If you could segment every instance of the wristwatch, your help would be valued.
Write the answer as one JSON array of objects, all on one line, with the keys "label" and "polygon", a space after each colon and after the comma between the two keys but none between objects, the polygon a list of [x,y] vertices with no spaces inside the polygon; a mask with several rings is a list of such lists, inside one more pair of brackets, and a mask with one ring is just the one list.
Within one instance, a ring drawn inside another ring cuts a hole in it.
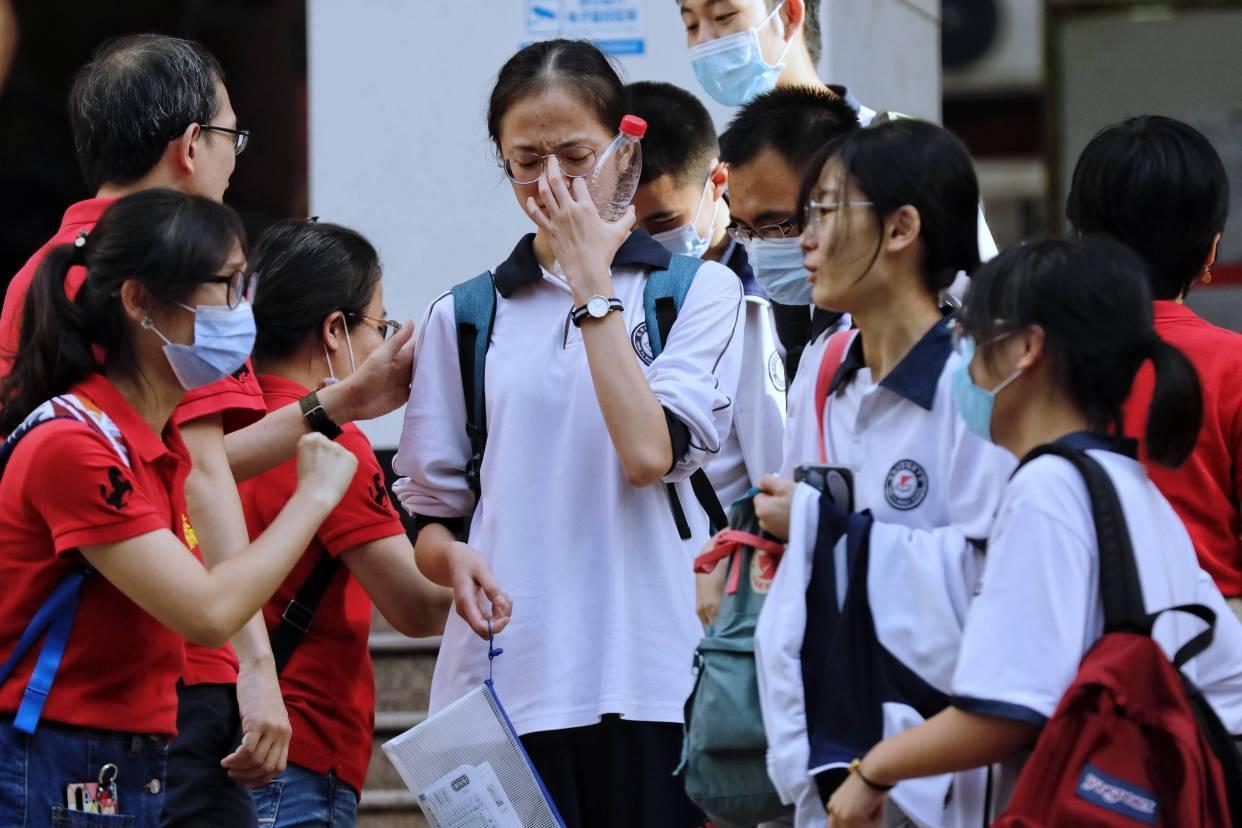
[{"label": "wristwatch", "polygon": [[571,314],[571,318],[575,326],[580,327],[585,318],[601,319],[613,311],[624,311],[624,306],[618,298],[608,298],[598,294],[593,296],[583,305],[573,310]]},{"label": "wristwatch", "polygon": [[299,406],[304,418],[311,429],[333,440],[340,436],[343,432],[339,425],[332,420],[320,402],[316,391],[313,391],[299,400]]}]

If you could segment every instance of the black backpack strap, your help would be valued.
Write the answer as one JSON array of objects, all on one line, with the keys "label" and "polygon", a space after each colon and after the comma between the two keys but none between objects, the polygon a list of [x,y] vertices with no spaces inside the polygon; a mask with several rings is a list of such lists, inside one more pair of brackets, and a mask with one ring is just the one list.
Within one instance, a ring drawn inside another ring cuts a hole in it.
[{"label": "black backpack strap", "polygon": [[282,614],[281,621],[270,633],[271,646],[277,675],[281,673],[300,642],[313,626],[317,609],[342,562],[325,551],[321,555],[312,570]]},{"label": "black backpack strap", "polygon": [[1099,573],[1105,620],[1105,632],[1129,631],[1149,635],[1155,616],[1147,614],[1131,541],[1117,493],[1107,473],[1099,463],[1084,452],[1059,443],[1050,443],[1036,448],[1023,459],[1019,468],[1041,456],[1054,455],[1071,463],[1080,472],[1088,491],[1099,550]]},{"label": "black backpack strap", "polygon": [[[728,527],[728,519],[724,509],[704,469],[699,468],[689,477],[694,494],[710,520],[710,529],[713,534]],[[653,300],[660,344],[667,343],[678,312],[676,301],[672,296],[660,296]],[[674,519],[682,539],[689,539],[691,532],[674,484],[669,483],[667,487]]]}]

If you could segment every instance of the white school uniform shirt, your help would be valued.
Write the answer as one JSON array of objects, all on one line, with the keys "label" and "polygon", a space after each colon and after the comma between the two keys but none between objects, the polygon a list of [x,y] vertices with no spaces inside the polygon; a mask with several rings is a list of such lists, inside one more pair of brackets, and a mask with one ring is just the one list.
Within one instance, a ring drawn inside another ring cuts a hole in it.
[{"label": "white school uniform shirt", "polygon": [[[1015,464],[1011,455],[969,432],[952,402],[951,377],[958,363],[946,318],[932,328],[880,383],[873,382],[863,360],[861,337],[856,337],[835,375],[825,417],[828,463],[850,467],[854,476],[855,512],[869,510],[875,521],[870,528],[866,586],[875,635],[883,651],[913,673],[946,706],[966,612],[983,565],[977,542],[987,537],[1004,483]],[[816,631],[808,626],[808,613],[795,607],[810,600],[845,603],[847,560],[853,554],[845,538],[834,544],[832,557],[838,576],[829,594],[808,595],[815,568],[826,563],[813,557],[819,536],[819,498],[813,491],[793,502],[790,542],[761,614],[755,636],[762,713],[769,742],[769,772],[783,800],[798,803],[796,823],[801,828],[825,825],[827,819],[812,776],[854,758],[826,759],[807,742],[815,742],[807,719],[802,657],[804,642],[814,648]],[[985,781],[980,771],[901,783],[892,798],[919,826],[947,825],[962,801],[982,801]],[[820,463],[813,389],[827,338],[807,348],[791,395],[785,473],[802,463]],[[895,696],[883,699],[883,732],[858,736],[876,741],[924,721],[913,701]],[[831,673],[838,667],[817,660],[806,667]],[[944,809],[951,782],[954,790],[951,809]],[[871,744],[857,744],[860,756]]]},{"label": "white school uniform shirt", "polygon": [[[1099,581],[1098,546],[1088,492],[1079,471],[1061,457],[1043,456],[1022,467],[1006,488],[989,544],[981,591],[969,611],[953,685],[953,705],[968,712],[1010,718],[1041,726],[1051,717],[1078,671],[1082,657],[1103,633],[1104,620]],[[1200,603],[1216,611],[1215,634],[1210,648],[1182,667],[1186,676],[1200,688],[1230,734],[1242,734],[1242,628],[1208,575],[1200,569],[1193,545],[1181,521],[1133,455],[1133,441],[1110,441],[1082,433],[1062,438],[1068,444],[1085,450],[1105,468],[1118,494],[1131,540],[1146,608],[1150,612],[1185,603]],[[1181,613],[1164,613],[1156,623],[1154,637],[1169,656],[1204,627],[1201,621]],[[1025,754],[997,768],[994,802],[996,815],[1007,805]]]},{"label": "white school uniform shirt", "polygon": [[[511,623],[496,639],[505,652],[494,663],[496,687],[519,733],[587,726],[614,712],[632,720],[678,723],[693,682],[692,656],[703,630],[696,616],[692,560],[709,536],[708,522],[688,483],[689,475],[717,453],[728,431],[741,358],[741,289],[737,277],[718,263],[702,264],[660,356],[652,361],[642,302],[648,271],[667,266],[671,255],[645,233],[636,231],[622,245],[612,265],[613,295],[621,300],[631,343],[658,400],[689,432],[689,448],[663,480],[675,483],[693,536],[680,540],[664,482],[636,489],[627,482],[596,398],[581,331],[568,320],[574,301],[565,284],[538,266],[529,235],[493,273],[499,295],[485,377],[488,439],[481,470],[481,496],[477,505],[464,474],[470,455],[451,292],[435,300],[422,327],[404,429],[393,467],[403,478],[393,489],[411,514],[449,518],[472,516],[469,543],[487,558],[501,587],[514,600]],[[433,713],[477,687],[488,675],[487,648],[456,613],[449,614],[433,677],[430,704]]]},{"label": "white school uniform shirt", "polygon": [[732,240],[720,259],[740,280],[744,295],[744,330],[741,367],[731,429],[718,455],[706,466],[706,473],[726,511],[731,503],[742,496],[766,474],[776,472],[781,466],[786,405],[786,387],[784,363],[779,347],[770,301],[755,278],[742,245]]}]

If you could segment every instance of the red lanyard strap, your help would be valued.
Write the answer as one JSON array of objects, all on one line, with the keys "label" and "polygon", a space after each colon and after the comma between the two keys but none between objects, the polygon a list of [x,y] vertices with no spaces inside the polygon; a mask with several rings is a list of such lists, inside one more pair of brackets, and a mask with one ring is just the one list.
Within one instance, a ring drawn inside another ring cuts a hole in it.
[{"label": "red lanyard strap", "polygon": [[820,462],[827,463],[825,431],[825,415],[832,382],[844,359],[858,331],[854,330],[836,332],[829,339],[819,367],[815,389],[816,426],[817,430]]}]

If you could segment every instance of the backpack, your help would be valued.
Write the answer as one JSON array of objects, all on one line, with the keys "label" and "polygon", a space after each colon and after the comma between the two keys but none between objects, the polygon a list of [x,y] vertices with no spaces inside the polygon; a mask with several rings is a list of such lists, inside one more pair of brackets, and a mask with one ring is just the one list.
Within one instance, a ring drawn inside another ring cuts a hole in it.
[{"label": "backpack", "polygon": [[762,721],[754,649],[754,635],[760,611],[785,546],[761,533],[753,504],[755,489],[730,506],[730,529],[717,535],[712,548],[695,560],[695,572],[712,572],[722,559],[728,559],[727,581],[717,617],[698,646],[695,657],[696,683],[686,704],[682,758],[676,773],[683,773],[687,795],[717,826],[749,826],[793,813],[792,806],[783,805],[766,769],[767,739]]},{"label": "backpack", "polygon": [[[1020,775],[1010,805],[993,825],[1008,828],[1097,825],[1222,826],[1241,824],[1239,760],[1230,738],[1204,697],[1180,671],[1181,666],[1204,651],[1212,641],[1215,612],[1199,604],[1178,605],[1152,614],[1146,612],[1132,546],[1118,497],[1105,469],[1086,453],[1052,443],[1034,450],[1023,462],[1048,454],[1065,458],[1081,472],[1089,492],[1099,549],[1099,569],[1105,618],[1104,635],[1091,647],[1052,718],[1048,721]],[[1171,661],[1150,635],[1157,616],[1168,611],[1188,613],[1205,621],[1209,627],[1182,646]]]},{"label": "backpack", "polygon": [[[13,723],[15,729],[29,735],[34,734],[66,649],[76,616],[81,590],[95,570],[83,560],[56,585],[23,632],[6,662],[0,665],[0,686],[6,681],[18,664],[42,636],[43,642],[30,678],[24,690]],[[56,420],[74,420],[86,423],[106,438],[116,451],[121,461],[128,467],[128,457],[115,436],[109,433],[72,394],[67,394],[52,399],[39,407],[8,436],[0,447],[0,477],[4,472],[13,452],[20,441],[36,428]]]},{"label": "backpack", "polygon": [[[486,355],[491,343],[491,335],[496,313],[496,290],[491,272],[487,271],[452,288],[459,360],[466,411],[466,428],[472,454],[466,469],[467,481],[477,500],[481,491],[481,467],[487,439],[485,388]],[[660,355],[702,262],[696,258],[674,255],[667,269],[650,271],[646,280],[643,299],[646,327],[653,357]],[[700,468],[689,477],[693,491],[708,516],[713,532],[728,526],[727,517],[704,470]],[[692,534],[674,484],[668,483],[667,488],[671,508],[681,539],[688,540]]]},{"label": "backpack", "polygon": [[[695,655],[696,684],[686,704],[682,759],[677,772],[684,772],[687,795],[720,826],[756,824],[794,813],[792,805],[783,805],[767,770],[767,740],[761,715],[754,647],[755,627],[785,546],[761,533],[753,508],[754,489],[731,506],[729,530],[718,535],[712,548],[695,560],[695,572],[708,573],[727,557],[727,582],[716,620],[700,643]],[[843,361],[857,331],[842,331],[830,336],[817,373],[815,399],[821,461],[825,455],[822,424],[828,404],[830,382]]]}]

